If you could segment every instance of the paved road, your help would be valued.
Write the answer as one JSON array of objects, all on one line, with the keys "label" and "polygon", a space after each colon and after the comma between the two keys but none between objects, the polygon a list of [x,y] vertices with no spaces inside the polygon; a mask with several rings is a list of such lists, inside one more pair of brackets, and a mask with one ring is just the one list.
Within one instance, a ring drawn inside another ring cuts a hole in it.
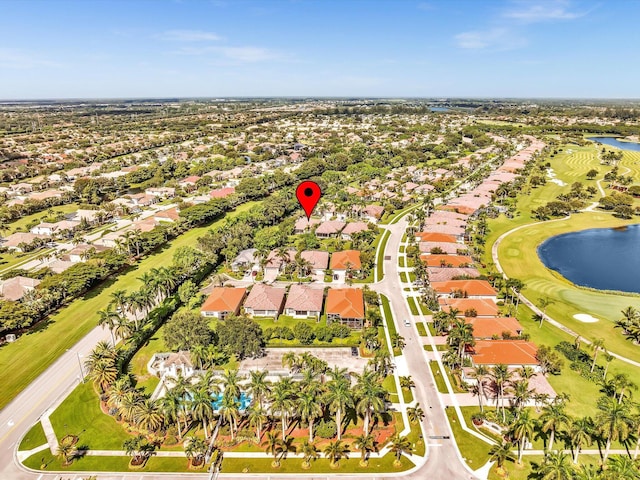
[{"label": "paved road", "polygon": [[[424,360],[422,342],[413,323],[408,327],[404,325],[404,318],[412,318],[407,304],[403,296],[403,287],[400,281],[398,270],[398,252],[402,237],[406,230],[407,222],[405,218],[396,223],[386,227],[391,233],[384,252],[392,258],[384,263],[384,279],[372,287],[377,291],[387,296],[391,303],[398,333],[405,338],[406,344],[403,353],[413,380],[416,384],[413,396],[427,414],[423,423],[427,444],[438,444],[438,447],[428,447],[428,458],[426,463],[420,468],[405,477],[419,479],[431,478],[452,479],[472,479],[476,478],[458,456],[458,452],[445,412],[429,369]],[[449,435],[451,439],[429,440],[429,436],[440,436]]]}]

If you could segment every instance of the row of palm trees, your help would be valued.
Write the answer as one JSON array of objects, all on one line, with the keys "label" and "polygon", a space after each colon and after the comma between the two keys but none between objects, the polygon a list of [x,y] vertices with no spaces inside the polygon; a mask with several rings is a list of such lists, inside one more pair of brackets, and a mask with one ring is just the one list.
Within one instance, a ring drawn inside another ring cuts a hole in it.
[{"label": "row of palm trees", "polygon": [[[113,414],[148,434],[158,433],[174,425],[180,440],[196,424],[201,424],[205,439],[210,440],[212,425],[228,426],[233,442],[241,427],[254,430],[256,442],[260,442],[265,430],[269,430],[265,445],[271,453],[278,452],[277,456],[287,452],[288,433],[294,425],[308,430],[307,450],[314,441],[314,428],[320,420],[334,417],[336,427],[335,444],[332,448],[332,462],[339,460],[343,433],[347,425],[361,417],[363,422],[363,433],[353,444],[363,451],[363,463],[367,453],[377,448],[372,433],[376,419],[382,419],[385,413],[387,392],[382,386],[383,372],[366,367],[361,374],[354,374],[336,366],[330,370],[325,362],[309,354],[287,354],[283,360],[293,373],[299,374],[300,380],[295,382],[290,375],[269,383],[267,371],[252,371],[248,377],[241,376],[236,369],[219,374],[210,369],[190,379],[181,375],[169,379],[170,387],[164,396],[154,400],[132,385],[129,375],[119,376],[117,366],[118,354],[116,349],[107,342],[101,342],[91,354],[86,363],[88,375]],[[420,421],[425,415],[418,406],[411,411],[411,421]],[[247,409],[239,402],[243,395],[251,397],[251,404]],[[405,437],[398,437],[396,448],[407,443]],[[273,427],[279,423],[279,435]],[[410,451],[403,447],[399,455]],[[406,385],[411,388],[411,380],[407,379]],[[275,444],[274,435],[279,443]]]}]

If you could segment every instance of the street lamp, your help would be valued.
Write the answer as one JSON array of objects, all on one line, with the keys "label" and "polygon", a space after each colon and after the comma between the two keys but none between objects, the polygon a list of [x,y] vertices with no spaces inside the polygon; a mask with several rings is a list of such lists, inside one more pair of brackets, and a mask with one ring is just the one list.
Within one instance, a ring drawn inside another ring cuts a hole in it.
[{"label": "street lamp", "polygon": [[67,349],[66,351],[68,352],[71,351],[75,353],[76,353],[77,358],[80,372],[80,376],[82,383],[85,383],[84,371],[83,371],[81,359],[82,355],[78,354],[80,353],[76,351],[71,349]]}]

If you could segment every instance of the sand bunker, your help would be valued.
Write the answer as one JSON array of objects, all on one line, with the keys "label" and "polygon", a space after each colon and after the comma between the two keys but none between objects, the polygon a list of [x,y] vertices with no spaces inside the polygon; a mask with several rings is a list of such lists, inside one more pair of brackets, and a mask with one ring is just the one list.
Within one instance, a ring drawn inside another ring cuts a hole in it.
[{"label": "sand bunker", "polygon": [[573,318],[584,323],[594,323],[598,321],[598,319],[588,314],[577,314],[573,315]]}]

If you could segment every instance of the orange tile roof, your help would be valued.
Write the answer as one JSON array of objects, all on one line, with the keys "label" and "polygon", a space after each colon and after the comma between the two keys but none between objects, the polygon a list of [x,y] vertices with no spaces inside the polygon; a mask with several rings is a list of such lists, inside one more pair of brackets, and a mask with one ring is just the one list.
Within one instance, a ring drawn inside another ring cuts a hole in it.
[{"label": "orange tile roof", "polygon": [[460,316],[464,315],[464,312],[470,309],[475,309],[477,316],[497,316],[499,312],[497,305],[492,301],[488,299],[469,299],[447,298],[440,298],[439,303],[442,310],[446,312],[453,308],[459,310],[459,314]]},{"label": "orange tile roof", "polygon": [[465,317],[465,323],[473,325],[474,334],[474,338],[490,338],[496,335],[501,337],[503,332],[508,332],[512,336],[517,336],[524,329],[515,317],[501,317],[489,318]]},{"label": "orange tile roof", "polygon": [[347,263],[349,263],[351,269],[355,270],[359,270],[361,267],[360,255],[360,251],[356,250],[346,250],[333,253],[330,260],[330,269],[335,270],[347,270]]},{"label": "orange tile roof", "polygon": [[459,290],[467,293],[468,296],[495,296],[496,292],[489,282],[485,280],[451,280],[447,281],[437,281],[431,282],[431,288],[439,294],[449,294],[454,291]]},{"label": "orange tile roof", "polygon": [[442,262],[444,262],[445,266],[451,265],[454,267],[458,267],[462,265],[470,265],[474,263],[471,257],[459,255],[429,254],[431,255],[422,254],[421,257],[422,260],[427,266],[440,267]]},{"label": "orange tile roof", "polygon": [[456,237],[453,235],[443,233],[433,232],[418,232],[415,237],[419,237],[421,242],[435,242],[452,243],[456,243]]},{"label": "orange tile roof", "polygon": [[536,358],[537,348],[534,343],[522,340],[478,340],[472,349],[471,360],[476,365],[494,365],[498,364],[515,365],[535,365],[540,364]]},{"label": "orange tile roof", "polygon": [[235,312],[239,307],[246,294],[246,288],[215,287],[201,308],[201,311],[220,312]]},{"label": "orange tile roof", "polygon": [[357,288],[346,288],[342,289],[329,289],[326,299],[325,308],[327,315],[333,314],[337,314],[342,318],[353,318],[364,319],[364,303],[363,294],[361,290]]}]

